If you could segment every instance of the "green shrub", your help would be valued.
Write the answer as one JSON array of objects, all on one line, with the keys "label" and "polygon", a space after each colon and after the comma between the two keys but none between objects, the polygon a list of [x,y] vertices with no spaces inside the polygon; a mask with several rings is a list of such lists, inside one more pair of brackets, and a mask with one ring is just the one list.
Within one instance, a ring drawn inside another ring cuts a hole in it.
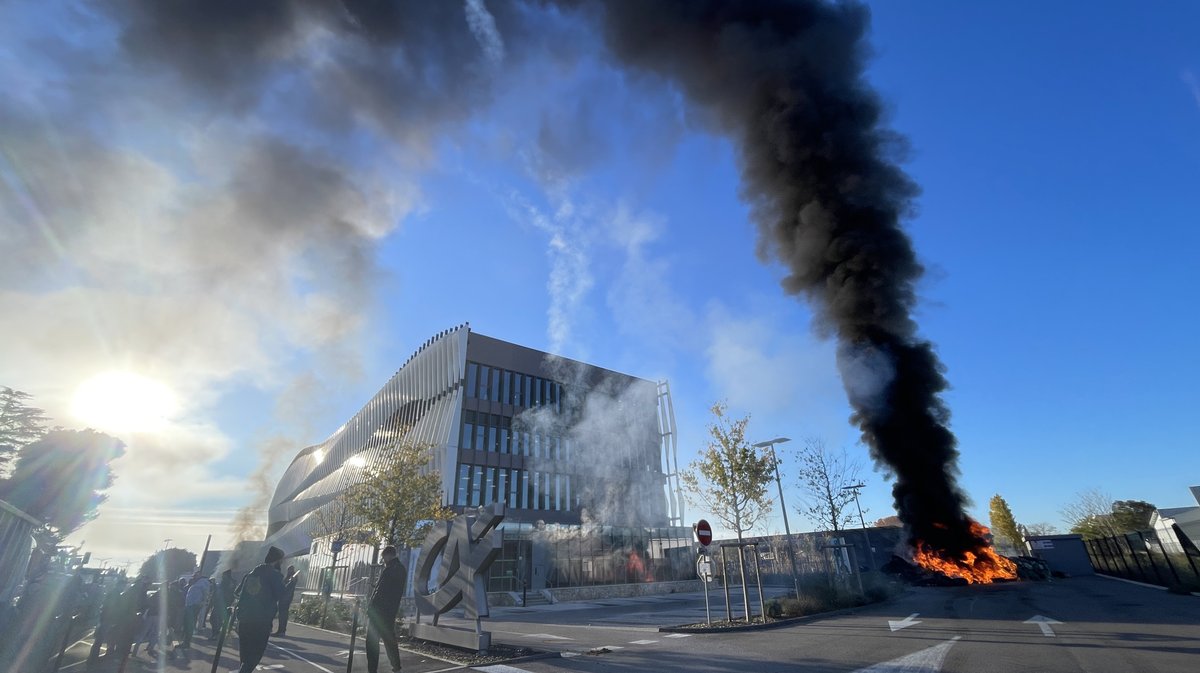
[{"label": "green shrub", "polygon": [[[316,596],[304,596],[297,602],[293,603],[290,612],[290,619],[296,622],[314,626],[321,626],[325,602],[323,598]],[[324,628],[344,633],[349,633],[354,602],[330,598]]]}]

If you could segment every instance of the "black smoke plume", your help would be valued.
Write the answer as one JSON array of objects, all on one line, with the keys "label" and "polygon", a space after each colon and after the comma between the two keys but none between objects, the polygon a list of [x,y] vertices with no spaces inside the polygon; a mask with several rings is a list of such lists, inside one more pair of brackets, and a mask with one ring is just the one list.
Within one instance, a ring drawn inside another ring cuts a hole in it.
[{"label": "black smoke plume", "polygon": [[[600,27],[606,49],[622,68],[661,78],[683,95],[696,119],[727,135],[736,145],[742,169],[742,193],[760,230],[760,256],[778,258],[786,267],[785,291],[807,298],[816,310],[819,331],[838,340],[838,362],[856,422],[876,461],[895,477],[895,505],[912,536],[956,557],[981,543],[970,530],[956,479],[958,454],[941,395],[948,385],[932,344],[920,337],[912,315],[922,268],[901,225],[918,190],[897,164],[906,145],[885,123],[885,106],[866,81],[868,10],[859,3],[810,0],[544,0],[540,2],[393,2],[349,0],[339,3],[297,0],[143,3],[109,0],[128,57],[150,69],[166,69],[193,87],[199,100],[218,101],[229,112],[252,110],[262,101],[266,77],[283,67],[307,68],[314,120],[328,131],[363,123],[409,146],[467,120],[491,98],[496,68],[516,69],[522,61],[564,48],[553,36],[566,17],[577,16]],[[322,44],[322,60],[304,61],[305,45]]]},{"label": "black smoke plume", "polygon": [[676,84],[738,148],[743,181],[742,192],[761,231],[761,249],[786,264],[785,291],[807,297],[817,312],[820,330],[838,339],[838,363],[857,424],[875,459],[895,475],[894,504],[913,537],[955,556],[978,545],[964,511],[965,498],[956,485],[957,442],[948,428],[949,412],[940,396],[948,385],[932,344],[920,338],[912,314],[917,300],[915,284],[924,271],[901,224],[918,189],[897,165],[904,141],[884,125],[884,105],[866,81],[868,10],[859,4],[782,0],[758,2],[676,0],[651,2],[620,0],[604,4],[602,15],[606,44],[625,65],[659,74]]}]

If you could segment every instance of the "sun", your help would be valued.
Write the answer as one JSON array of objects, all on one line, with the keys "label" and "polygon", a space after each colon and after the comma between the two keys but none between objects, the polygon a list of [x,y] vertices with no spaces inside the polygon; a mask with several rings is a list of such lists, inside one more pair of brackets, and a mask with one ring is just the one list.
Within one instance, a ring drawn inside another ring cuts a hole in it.
[{"label": "sun", "polygon": [[164,426],[177,410],[177,398],[168,386],[159,381],[126,371],[113,371],[100,374],[85,381],[76,388],[72,404],[72,415],[95,429],[117,432],[141,432],[157,430]]}]

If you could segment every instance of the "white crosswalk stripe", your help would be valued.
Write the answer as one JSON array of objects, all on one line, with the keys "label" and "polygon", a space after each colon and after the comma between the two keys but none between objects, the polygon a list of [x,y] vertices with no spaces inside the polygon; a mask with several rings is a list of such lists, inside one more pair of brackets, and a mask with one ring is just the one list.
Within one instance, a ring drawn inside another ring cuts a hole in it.
[{"label": "white crosswalk stripe", "polygon": [[486,673],[530,673],[528,670],[502,664],[496,664],[498,665],[493,665],[478,667],[473,667],[472,670],[479,671]]},{"label": "white crosswalk stripe", "polygon": [[631,641],[630,644],[640,645],[644,645],[653,644],[659,642],[658,640],[651,640],[647,639],[645,640],[641,640]]},{"label": "white crosswalk stripe", "polygon": [[674,633],[676,634],[671,634],[664,636],[667,638],[683,638],[690,637],[695,634],[690,634]]}]

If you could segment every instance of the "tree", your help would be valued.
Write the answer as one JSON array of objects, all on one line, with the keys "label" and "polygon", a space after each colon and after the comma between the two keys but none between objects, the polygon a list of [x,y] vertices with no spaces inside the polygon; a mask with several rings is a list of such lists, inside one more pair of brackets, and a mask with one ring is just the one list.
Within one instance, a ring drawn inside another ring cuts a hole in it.
[{"label": "tree", "polygon": [[989,508],[989,515],[992,533],[1005,541],[1014,549],[1018,550],[1022,548],[1023,539],[1013,514],[1006,500],[1001,495],[997,494],[990,499]]},{"label": "tree", "polygon": [[4,477],[12,467],[20,448],[42,437],[46,433],[45,426],[47,419],[42,410],[29,406],[26,402],[31,398],[30,394],[0,385],[0,477]]},{"label": "tree", "polygon": [[[739,542],[743,540],[743,535],[761,521],[771,509],[773,502],[767,495],[769,485],[773,478],[775,462],[772,456],[758,452],[745,440],[745,432],[750,416],[731,420],[727,415],[727,405],[718,402],[710,408],[715,420],[708,427],[711,439],[699,458],[690,464],[687,471],[681,474],[681,481],[686,491],[685,495],[692,504],[705,508],[736,534]],[[743,588],[746,584],[743,548],[739,547],[739,569]],[[750,614],[748,592],[742,591],[747,616]]]},{"label": "tree", "polygon": [[0,484],[0,497],[45,523],[56,538],[60,540],[95,517],[97,508],[107,497],[104,492],[113,484],[113,478],[110,463],[124,454],[124,443],[108,435],[91,430],[78,431],[54,430],[20,450],[11,478]]},{"label": "tree", "polygon": [[1153,504],[1138,500],[1118,500],[1111,504],[1112,516],[1115,526],[1123,532],[1145,531],[1151,528],[1151,520],[1154,513],[1157,509]]},{"label": "tree", "polygon": [[356,517],[352,508],[348,492],[344,492],[330,502],[314,511],[314,524],[310,534],[315,538],[334,536],[336,540],[348,537],[358,538],[362,533],[360,520]]},{"label": "tree", "polygon": [[140,567],[137,575],[158,582],[169,582],[186,575],[190,575],[197,566],[197,557],[193,552],[180,548],[171,548],[158,551],[147,558]]},{"label": "tree", "polygon": [[903,527],[903,522],[895,515],[891,515],[876,520],[872,525],[873,527],[880,528],[887,527],[894,528]]},{"label": "tree", "polygon": [[1136,531],[1149,529],[1151,516],[1156,510],[1155,506],[1145,501],[1135,500],[1113,501],[1110,495],[1097,489],[1092,489],[1075,495],[1077,499],[1062,509],[1063,518],[1070,526],[1070,532],[1082,535],[1086,539],[1114,536]]},{"label": "tree", "polygon": [[824,529],[836,532],[853,523],[855,512],[851,506],[856,494],[851,490],[843,490],[844,487],[859,483],[860,464],[849,460],[844,449],[835,452],[827,448],[821,438],[808,438],[796,452],[799,463],[799,486],[808,495],[802,499],[803,508],[797,511]]},{"label": "tree", "polygon": [[402,443],[395,445],[381,463],[367,470],[363,480],[346,491],[348,513],[358,519],[363,529],[369,531],[377,543],[413,548],[420,544],[434,521],[448,519],[454,516],[454,511],[442,505],[441,477],[435,472],[423,471],[429,463],[430,446]]},{"label": "tree", "polygon": [[773,502],[767,495],[770,483],[773,479],[774,462],[770,456],[756,451],[744,438],[749,416],[734,420],[727,417],[725,403],[717,403],[710,410],[716,420],[707,427],[712,439],[698,459],[690,464],[687,471],[680,475],[688,501],[710,512],[737,535],[739,541],[768,514]]},{"label": "tree", "polygon": [[1043,522],[1039,522],[1026,525],[1025,530],[1026,536],[1033,536],[1052,535],[1057,533],[1058,531],[1057,527],[1049,523]]}]

